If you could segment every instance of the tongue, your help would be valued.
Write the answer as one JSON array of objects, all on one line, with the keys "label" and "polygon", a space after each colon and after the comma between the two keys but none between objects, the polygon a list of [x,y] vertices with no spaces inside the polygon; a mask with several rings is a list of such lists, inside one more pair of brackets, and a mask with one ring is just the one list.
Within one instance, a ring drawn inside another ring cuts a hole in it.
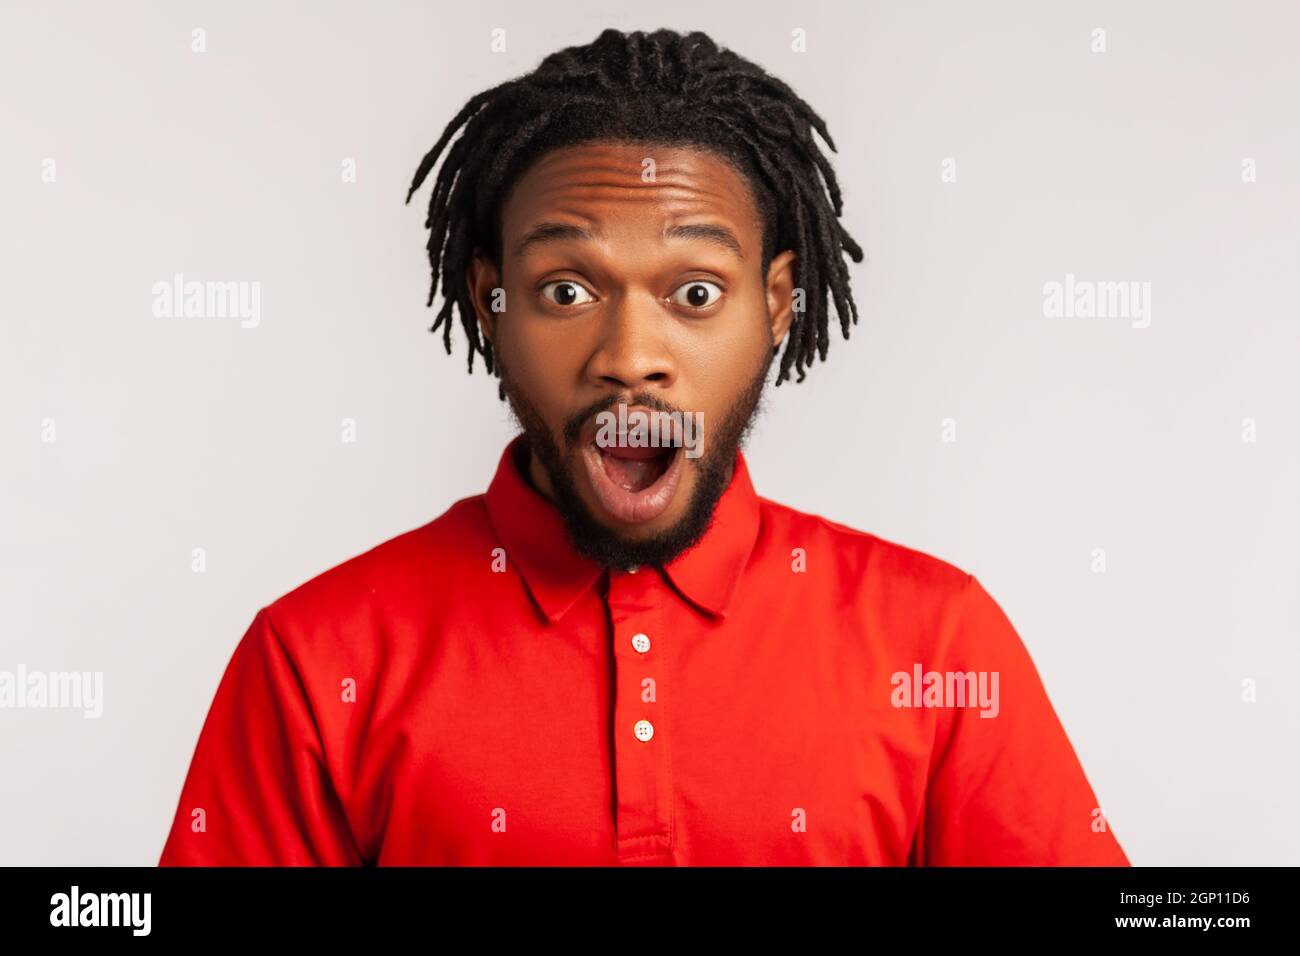
[{"label": "tongue", "polygon": [[656,452],[652,457],[625,457],[607,452],[601,455],[605,472],[613,482],[628,491],[641,491],[653,484],[664,471],[662,450],[652,450]]}]

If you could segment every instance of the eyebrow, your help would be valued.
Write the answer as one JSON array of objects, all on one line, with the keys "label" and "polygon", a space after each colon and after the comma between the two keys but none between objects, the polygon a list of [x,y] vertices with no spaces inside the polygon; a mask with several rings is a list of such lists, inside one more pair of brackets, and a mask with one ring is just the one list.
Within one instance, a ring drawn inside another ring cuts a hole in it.
[{"label": "eyebrow", "polygon": [[514,257],[521,256],[528,248],[548,243],[569,240],[594,240],[598,235],[583,227],[566,223],[543,221],[533,226],[515,246],[513,252]]},{"label": "eyebrow", "polygon": [[704,240],[720,246],[731,252],[739,259],[745,259],[741,244],[732,231],[722,225],[706,223],[677,225],[669,227],[664,232],[664,239],[676,238]]},{"label": "eyebrow", "polygon": [[[544,221],[533,226],[514,247],[513,255],[518,258],[529,248],[555,242],[575,240],[588,241],[598,238],[599,234],[583,227],[567,223]],[[741,244],[733,232],[722,225],[706,223],[672,225],[664,230],[664,239],[686,239],[703,240],[725,248],[743,261],[745,257]]]}]

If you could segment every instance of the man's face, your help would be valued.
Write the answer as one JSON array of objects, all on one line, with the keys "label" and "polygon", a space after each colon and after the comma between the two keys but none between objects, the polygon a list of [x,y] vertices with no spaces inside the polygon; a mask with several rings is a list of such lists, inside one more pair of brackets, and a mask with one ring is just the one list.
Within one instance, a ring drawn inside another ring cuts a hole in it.
[{"label": "man's face", "polygon": [[[539,491],[558,504],[579,550],[607,565],[663,564],[699,539],[728,481],[736,450],[758,406],[769,365],[790,324],[794,253],[781,252],[762,275],[762,220],[744,177],[717,155],[695,148],[594,142],[547,153],[519,178],[502,208],[502,261],[500,271],[485,255],[476,255],[469,277],[480,325],[492,342],[507,396],[528,440],[528,474]],[[637,412],[670,412],[684,425],[701,424],[696,447],[628,446],[633,439],[601,427],[600,411],[617,413],[622,402],[637,422]],[[504,290],[504,309],[492,311],[497,288]]]}]

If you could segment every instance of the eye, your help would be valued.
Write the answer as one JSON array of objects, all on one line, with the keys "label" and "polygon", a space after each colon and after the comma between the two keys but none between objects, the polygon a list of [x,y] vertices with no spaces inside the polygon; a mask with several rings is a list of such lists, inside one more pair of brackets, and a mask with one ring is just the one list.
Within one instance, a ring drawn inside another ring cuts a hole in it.
[{"label": "eye", "polygon": [[541,290],[544,297],[553,304],[561,306],[569,306],[583,304],[594,301],[594,296],[584,287],[575,281],[571,280],[558,280],[544,284]]},{"label": "eye", "polygon": [[693,309],[703,309],[716,303],[723,293],[722,289],[713,282],[701,280],[693,280],[684,284],[676,290],[672,298],[675,303]]}]

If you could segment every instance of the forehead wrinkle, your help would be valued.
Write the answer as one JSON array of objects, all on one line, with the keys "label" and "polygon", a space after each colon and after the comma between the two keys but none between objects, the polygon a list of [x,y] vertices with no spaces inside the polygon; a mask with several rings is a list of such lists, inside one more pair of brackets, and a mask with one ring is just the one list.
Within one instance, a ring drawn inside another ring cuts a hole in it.
[{"label": "forehead wrinkle", "polygon": [[[645,204],[662,207],[666,223],[661,232],[661,242],[673,239],[712,243],[743,260],[747,259],[734,229],[753,217],[753,200],[742,179],[733,183],[730,178],[741,175],[726,163],[711,157],[664,158],[656,167],[656,180],[649,182],[641,180],[642,163],[601,153],[578,152],[549,154],[524,178],[530,180],[514,198],[526,200],[522,211],[534,221],[515,248],[516,257],[532,246],[554,241],[603,242],[600,211],[587,208],[592,203]],[[682,223],[697,216],[716,220],[712,223]]]},{"label": "forehead wrinkle", "polygon": [[[597,224],[590,228],[569,223],[544,220],[530,227],[523,237],[512,249],[512,256],[519,259],[528,249],[551,243],[558,243],[567,241],[597,243],[604,242],[605,236]],[[660,234],[661,242],[666,244],[673,240],[704,242],[718,247],[732,254],[742,262],[747,261],[742,244],[731,229],[721,223],[681,223],[673,222],[664,226]]]},{"label": "forehead wrinkle", "polygon": [[[710,180],[719,176],[740,176],[728,164],[711,156],[663,159],[656,162],[654,181],[643,181],[641,160],[611,158],[603,151],[590,152],[579,150],[571,152],[562,151],[544,156],[525,178],[535,180],[526,191],[538,199],[545,200],[558,194],[553,201],[562,202],[564,198],[588,199],[608,190],[620,196],[640,192],[653,201],[686,202],[712,202],[728,207],[736,201],[735,189],[725,179],[714,188],[710,188]],[[749,201],[748,190],[739,183],[742,201]]]}]

